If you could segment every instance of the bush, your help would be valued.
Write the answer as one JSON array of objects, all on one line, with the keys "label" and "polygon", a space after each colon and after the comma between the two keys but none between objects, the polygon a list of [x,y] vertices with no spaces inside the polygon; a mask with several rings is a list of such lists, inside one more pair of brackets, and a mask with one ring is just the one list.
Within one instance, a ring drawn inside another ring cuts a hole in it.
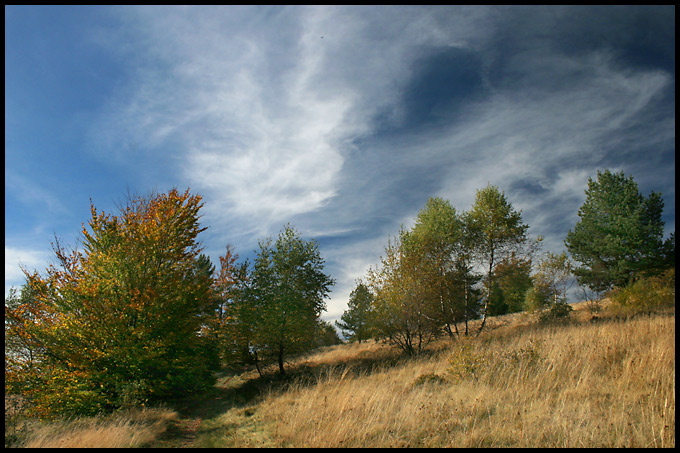
[{"label": "bush", "polygon": [[632,314],[657,311],[675,306],[675,269],[672,268],[657,276],[644,277],[637,280],[626,287],[614,289],[609,295],[613,303],[612,307],[613,311],[628,314]]},{"label": "bush", "polygon": [[429,384],[441,384],[446,382],[445,378],[437,374],[433,373],[427,374],[422,374],[414,381],[413,386],[415,387],[424,385]]},{"label": "bush", "polygon": [[525,298],[525,310],[529,312],[533,313],[540,310],[550,302],[550,289],[544,286],[539,285],[535,285],[527,290]]},{"label": "bush", "polygon": [[451,377],[454,382],[460,382],[467,379],[477,380],[487,363],[486,359],[483,355],[472,350],[472,346],[470,342],[465,342],[456,349],[449,360],[449,365],[448,371]]},{"label": "bush", "polygon": [[548,309],[540,313],[539,317],[539,321],[543,323],[549,323],[564,322],[569,320],[574,309],[568,304],[564,302],[559,302],[554,304]]}]

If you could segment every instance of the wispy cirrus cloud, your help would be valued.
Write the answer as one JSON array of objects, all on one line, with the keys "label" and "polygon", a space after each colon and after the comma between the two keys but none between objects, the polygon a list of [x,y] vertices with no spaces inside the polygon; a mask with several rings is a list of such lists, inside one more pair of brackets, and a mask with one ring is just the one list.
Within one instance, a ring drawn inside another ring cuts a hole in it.
[{"label": "wispy cirrus cloud", "polygon": [[50,254],[43,250],[36,250],[28,248],[12,247],[5,245],[5,295],[7,295],[10,288],[13,287],[18,288],[22,286],[25,280],[25,276],[22,270],[22,268],[29,272],[36,270],[41,271],[45,269],[48,265]]},{"label": "wispy cirrus cloud", "polygon": [[[631,64],[638,56],[630,51],[626,30],[639,14],[636,9],[591,10],[574,8],[450,7],[298,7],[136,8],[118,10],[126,25],[120,32],[120,54],[133,63],[130,75],[95,127],[103,149],[118,153],[120,158],[168,166],[173,180],[204,194],[204,215],[215,243],[234,242],[247,249],[261,236],[274,234],[289,220],[303,232],[323,239],[332,269],[341,276],[339,298],[347,296],[359,269],[377,261],[387,237],[397,232],[400,223],[409,224],[431,194],[451,200],[459,211],[469,209],[477,190],[489,183],[500,185],[536,233],[546,235],[546,248],[560,251],[566,229],[573,224],[589,177],[599,168],[616,168],[635,173],[642,158],[637,150],[656,146],[666,149],[674,143],[674,110],[664,105],[664,98],[674,97],[674,76],[665,65]],[[616,19],[594,28],[583,26],[604,13]],[[575,15],[580,21],[564,20]]]},{"label": "wispy cirrus cloud", "polygon": [[[374,123],[382,121],[386,111],[393,121],[400,121],[400,91],[412,74],[411,65],[427,45],[453,45],[458,41],[438,23],[436,12],[412,7],[413,16],[404,15],[402,10],[388,9],[381,11],[369,8],[294,7],[290,8],[249,8],[133,10],[127,12],[146,27],[126,31],[141,47],[133,51],[133,61],[140,61],[139,70],[121,98],[113,102],[103,122],[113,125],[108,136],[118,149],[125,149],[127,143],[136,143],[135,148],[180,161],[182,178],[212,201],[206,210],[208,216],[238,233],[249,231],[261,234],[298,215],[319,210],[337,196],[346,156],[353,150],[353,140],[374,132]],[[202,23],[200,31],[192,28],[194,23]],[[385,14],[393,18],[393,23],[385,22]],[[471,25],[461,20],[468,32]]]}]

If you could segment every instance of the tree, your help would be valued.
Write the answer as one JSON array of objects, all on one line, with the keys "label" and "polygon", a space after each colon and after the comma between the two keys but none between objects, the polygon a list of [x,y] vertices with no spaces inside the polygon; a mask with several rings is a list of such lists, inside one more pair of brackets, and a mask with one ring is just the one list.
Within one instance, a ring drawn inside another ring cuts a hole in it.
[{"label": "tree", "polygon": [[572,265],[566,253],[555,254],[548,252],[538,265],[537,270],[534,276],[534,284],[548,288],[551,295],[552,303],[556,304],[561,301],[566,301],[568,289],[572,286],[573,282],[572,271]]},{"label": "tree", "polygon": [[220,269],[214,280],[213,291],[217,300],[217,310],[213,329],[220,349],[222,361],[234,363],[240,362],[246,364],[254,363],[255,357],[252,356],[250,348],[253,332],[254,315],[251,313],[253,308],[246,303],[249,289],[249,262],[237,263],[238,255],[234,251],[231,245],[227,245],[225,255],[219,257]]},{"label": "tree", "polygon": [[270,238],[259,242],[260,249],[250,276],[252,286],[248,293],[247,304],[253,317],[253,347],[256,351],[267,352],[277,357],[280,374],[285,374],[284,365],[284,358],[287,353],[303,350],[311,344],[316,331],[319,317],[325,309],[325,301],[334,280],[323,272],[324,262],[319,252],[318,245],[314,240],[304,241],[291,226],[287,225],[280,233],[275,243]]},{"label": "tree", "polygon": [[11,324],[12,334],[23,338],[29,347],[37,353],[33,362],[22,360],[14,362],[9,372],[17,390],[34,403],[41,416],[59,413],[94,413],[149,399],[159,399],[204,388],[213,382],[212,372],[216,362],[211,357],[214,350],[205,329],[216,308],[210,292],[212,268],[196,239],[202,229],[198,221],[202,197],[173,189],[170,193],[133,198],[117,217],[99,212],[91,205],[90,231],[83,225],[83,251],[66,252],[57,242],[53,247],[60,266],[49,266],[46,276],[26,272],[30,300],[13,307],[6,306],[6,319]]},{"label": "tree", "polygon": [[348,309],[344,311],[340,321],[335,321],[335,325],[340,328],[344,336],[350,341],[356,341],[361,342],[371,337],[370,325],[372,314],[373,297],[369,289],[363,282],[359,281],[350,294],[348,305]]},{"label": "tree", "polygon": [[450,337],[454,336],[450,325],[455,326],[461,312],[461,307],[456,305],[452,286],[454,282],[451,274],[456,256],[462,249],[463,222],[452,205],[447,201],[438,197],[431,197],[427,202],[425,206],[419,213],[414,226],[411,231],[404,235],[403,247],[407,248],[407,255],[414,266],[414,283],[420,286],[420,293],[440,310],[439,318]]},{"label": "tree", "polygon": [[316,334],[312,346],[313,348],[318,347],[332,346],[335,345],[342,344],[342,341],[338,334],[336,330],[331,323],[321,320],[318,321]]},{"label": "tree", "polygon": [[555,310],[559,310],[555,306],[559,304],[565,304],[567,301],[567,291],[574,284],[572,273],[572,265],[565,251],[559,254],[547,252],[541,261],[538,263],[536,271],[532,277],[533,286],[526,294],[525,308],[529,311],[536,311],[548,307]]},{"label": "tree", "polygon": [[474,239],[476,256],[487,269],[486,294],[483,311],[483,318],[478,333],[483,330],[488,312],[488,307],[493,287],[494,270],[498,260],[527,241],[526,232],[529,227],[522,222],[521,212],[516,212],[505,196],[496,186],[489,185],[483,189],[477,191],[475,201],[469,214],[470,226],[469,233]]},{"label": "tree", "polygon": [[510,256],[505,257],[498,262],[495,271],[494,279],[496,283],[504,304],[505,311],[493,308],[493,296],[490,305],[490,314],[501,314],[518,312],[524,310],[525,295],[527,291],[533,284],[531,277],[531,273],[532,261],[530,257],[523,258],[519,257],[516,253],[512,252]]},{"label": "tree", "polygon": [[469,336],[469,321],[480,317],[481,307],[481,292],[478,283],[482,280],[483,276],[474,272],[471,264],[470,257],[466,252],[458,255],[453,268],[449,275],[451,282],[450,290],[451,292],[451,306],[455,308],[455,323],[453,324],[457,334],[459,334],[457,324],[462,322],[465,326],[464,335]]},{"label": "tree", "polygon": [[374,269],[369,269],[367,280],[374,297],[374,325],[377,335],[400,347],[409,354],[418,353],[434,338],[439,327],[441,313],[432,299],[427,287],[419,284],[419,266],[423,261],[422,257],[415,253],[418,249],[403,246],[407,233],[403,228],[394,242],[389,241],[385,251],[385,256],[381,258],[381,265]]},{"label": "tree", "polygon": [[596,180],[589,178],[585,201],[578,212],[579,220],[573,230],[569,230],[565,240],[565,245],[575,261],[582,265],[573,270],[580,284],[585,285],[596,291],[603,291],[616,286],[622,287],[632,282],[635,276],[642,273],[657,273],[661,271],[667,256],[668,243],[664,244],[663,237],[664,223],[661,219],[663,201],[659,193],[652,192],[648,198],[642,197],[632,176],[626,177],[623,172],[615,173],[606,170],[602,172],[598,171]]}]

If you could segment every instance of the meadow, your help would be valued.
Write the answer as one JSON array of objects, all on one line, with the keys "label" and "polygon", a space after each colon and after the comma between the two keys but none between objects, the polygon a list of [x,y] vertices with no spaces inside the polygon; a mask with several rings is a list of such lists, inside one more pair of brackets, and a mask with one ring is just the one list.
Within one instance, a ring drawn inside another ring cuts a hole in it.
[{"label": "meadow", "polygon": [[[163,407],[135,409],[98,417],[46,422],[22,420],[9,428],[19,430],[17,446],[34,447],[490,447],[675,447],[675,310],[627,317],[604,313],[594,318],[586,303],[575,304],[571,322],[556,324],[538,323],[534,315],[521,313],[488,319],[486,330],[479,336],[452,340],[444,336],[421,355],[410,357],[395,348],[372,341],[326,347],[287,363],[287,374],[279,377],[276,367],[265,368],[263,378],[254,370],[224,370],[213,389],[199,396],[180,399]],[[6,397],[6,443],[8,417]]]}]

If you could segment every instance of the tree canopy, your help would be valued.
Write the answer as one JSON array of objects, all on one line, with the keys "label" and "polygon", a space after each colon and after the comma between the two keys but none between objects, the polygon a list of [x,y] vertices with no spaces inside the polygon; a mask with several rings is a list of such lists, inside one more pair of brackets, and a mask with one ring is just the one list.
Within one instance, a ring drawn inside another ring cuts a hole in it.
[{"label": "tree canopy", "polygon": [[263,352],[275,355],[278,361],[280,374],[284,374],[284,358],[286,353],[298,351],[307,347],[313,339],[321,313],[326,309],[325,300],[334,281],[330,276],[324,273],[324,261],[321,256],[315,240],[304,241],[292,226],[288,225],[283,228],[274,244],[271,239],[260,241],[258,254],[254,261],[254,265],[250,275],[250,290],[243,302],[249,307],[252,315],[252,347]]},{"label": "tree canopy", "polygon": [[361,342],[366,340],[371,337],[371,328],[373,304],[373,296],[367,286],[362,282],[358,282],[354,289],[351,291],[348,303],[348,308],[341,317],[340,321],[336,321],[335,325],[342,331],[344,336],[350,341],[356,341]]},{"label": "tree canopy", "polygon": [[214,313],[214,300],[210,295],[212,268],[195,237],[204,229],[198,223],[201,197],[172,190],[168,193],[132,199],[117,217],[91,208],[90,231],[83,227],[83,251],[66,252],[58,243],[54,248],[60,267],[50,265],[45,276],[27,272],[26,295],[18,305],[5,307],[7,334],[21,338],[25,346],[33,352],[32,360],[27,361],[18,356],[10,357],[7,377],[14,388],[35,403],[36,410],[43,415],[55,413],[92,413],[125,405],[203,388],[212,382],[212,371],[217,365],[214,348],[204,330],[207,321]]},{"label": "tree canopy", "polygon": [[514,210],[504,193],[499,190],[497,186],[490,185],[477,191],[475,201],[469,214],[471,224],[470,233],[474,238],[474,249],[480,262],[488,266],[486,286],[487,293],[484,304],[483,319],[479,331],[483,330],[488,312],[488,307],[493,287],[494,270],[498,260],[527,241],[526,233],[529,226],[523,223],[521,213]]},{"label": "tree canopy", "polygon": [[580,283],[598,291],[606,290],[616,286],[621,287],[631,283],[636,274],[659,271],[659,263],[663,263],[668,252],[664,246],[663,235],[664,223],[661,219],[663,201],[659,193],[653,192],[646,199],[641,195],[632,176],[626,177],[623,172],[615,173],[606,170],[597,172],[597,179],[589,178],[585,201],[578,212],[579,219],[573,230],[568,231],[565,242],[567,249],[579,266],[574,268],[574,272]]}]

